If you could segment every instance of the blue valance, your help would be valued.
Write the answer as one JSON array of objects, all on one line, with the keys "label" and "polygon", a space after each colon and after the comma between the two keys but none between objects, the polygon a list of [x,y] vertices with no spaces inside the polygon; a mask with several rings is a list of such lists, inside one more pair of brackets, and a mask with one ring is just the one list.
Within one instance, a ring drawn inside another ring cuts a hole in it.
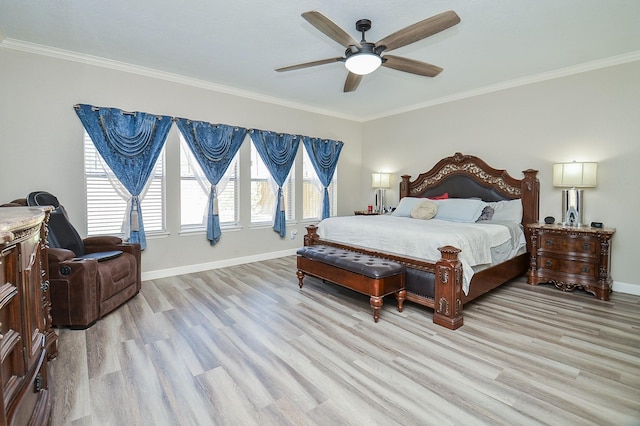
[{"label": "blue valance", "polygon": [[341,150],[344,142],[332,140],[324,140],[317,138],[305,137],[303,139],[303,143],[312,164],[324,188],[323,195],[322,220],[330,216],[330,200],[328,188],[333,178]]},{"label": "blue valance", "polygon": [[186,142],[211,185],[209,197],[207,229],[207,237],[212,245],[216,244],[220,239],[221,233],[217,199],[217,190],[216,186],[221,180],[245,138],[248,129],[220,124],[215,124],[199,121],[193,121],[182,118],[176,118],[176,123]]},{"label": "blue valance", "polygon": [[251,129],[249,133],[256,150],[278,186],[277,197],[277,202],[273,229],[283,237],[286,235],[286,221],[285,206],[282,187],[289,173],[295,159],[300,140],[300,136],[285,134],[278,134],[268,131]]},{"label": "blue valance", "polygon": [[146,249],[146,241],[140,205],[140,195],[149,179],[159,155],[166,140],[172,122],[171,117],[154,115],[142,112],[126,112],[119,109],[98,107],[84,104],[75,105],[76,112],[99,153],[118,179],[131,195],[128,204],[127,210],[129,226],[129,235],[124,235],[129,242],[140,243],[142,249]]}]

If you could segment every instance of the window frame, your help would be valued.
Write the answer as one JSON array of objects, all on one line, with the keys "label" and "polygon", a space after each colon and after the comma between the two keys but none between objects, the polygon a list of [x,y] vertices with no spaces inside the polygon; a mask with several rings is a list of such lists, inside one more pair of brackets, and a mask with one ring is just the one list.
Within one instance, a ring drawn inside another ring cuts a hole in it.
[{"label": "window frame", "polygon": [[[110,180],[116,177],[101,157],[89,135],[85,129],[83,140],[83,166],[85,209],[85,219],[86,227],[85,232],[86,236],[113,235],[124,238],[122,227],[125,218],[127,201],[122,199],[118,194]],[[152,182],[147,193],[141,203],[143,222],[146,236],[166,234],[166,143],[159,155],[151,178]]]},{"label": "window frame", "polygon": [[[205,232],[207,228],[207,223],[205,213],[208,203],[209,192],[205,193],[201,191],[202,200],[200,202],[204,201],[203,209],[199,209],[203,215],[201,224],[192,223],[186,224],[183,221],[183,180],[193,180],[200,189],[195,172],[190,176],[183,175],[183,166],[192,167],[187,158],[182,158],[188,156],[183,150],[189,149],[181,133],[179,137],[180,151],[179,149],[180,161],[179,186],[180,186],[180,233],[199,232]],[[241,186],[240,171],[241,157],[240,150],[237,151],[233,164],[233,173],[229,180],[234,182],[234,189],[232,199],[232,203],[234,207],[234,219],[230,221],[220,219],[220,229],[230,229],[239,227],[240,207],[240,184]],[[227,186],[222,194],[228,194],[229,186],[227,182]],[[196,160],[195,167],[200,167]],[[225,175],[229,173],[229,168]],[[220,197],[218,200],[220,205]]]}]

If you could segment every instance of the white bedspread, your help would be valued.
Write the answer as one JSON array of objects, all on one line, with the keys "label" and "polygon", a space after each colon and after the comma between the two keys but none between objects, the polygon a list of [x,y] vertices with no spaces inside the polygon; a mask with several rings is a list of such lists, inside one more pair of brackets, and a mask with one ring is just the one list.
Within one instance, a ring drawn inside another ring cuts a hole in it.
[{"label": "white bedspread", "polygon": [[387,215],[333,217],[321,221],[318,227],[318,233],[322,239],[407,256],[423,259],[434,263],[441,257],[437,247],[449,245],[459,248],[461,252],[458,257],[463,267],[463,291],[468,294],[469,286],[473,273],[473,266],[491,263],[491,248],[498,246],[511,240],[511,233],[508,227],[498,224],[476,223],[459,223],[434,219],[424,220]]}]

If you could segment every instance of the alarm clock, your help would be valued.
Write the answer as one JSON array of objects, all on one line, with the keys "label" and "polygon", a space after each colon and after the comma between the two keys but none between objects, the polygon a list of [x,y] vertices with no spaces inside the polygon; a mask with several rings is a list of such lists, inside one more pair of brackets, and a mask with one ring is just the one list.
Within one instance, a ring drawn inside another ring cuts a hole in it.
[{"label": "alarm clock", "polygon": [[548,216],[544,218],[545,225],[546,224],[553,224],[555,222],[555,218],[552,216]]}]

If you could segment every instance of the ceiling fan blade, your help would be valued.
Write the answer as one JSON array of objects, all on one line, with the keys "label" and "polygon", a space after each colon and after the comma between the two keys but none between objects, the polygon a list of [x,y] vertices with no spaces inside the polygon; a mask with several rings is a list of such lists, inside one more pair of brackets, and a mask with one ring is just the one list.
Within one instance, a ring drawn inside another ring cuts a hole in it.
[{"label": "ceiling fan blade", "polygon": [[343,92],[344,91],[345,93],[355,91],[359,85],[363,77],[364,76],[360,75],[349,72],[349,73],[346,79]]},{"label": "ceiling fan blade", "polygon": [[332,58],[303,63],[279,68],[275,69],[275,71],[280,72],[296,70],[315,66],[322,65],[341,61],[345,58],[339,57],[335,58]]},{"label": "ceiling fan blade", "polygon": [[386,46],[385,51],[390,51],[402,47],[430,36],[456,25],[460,22],[460,17],[453,11],[447,11],[431,17],[411,25],[389,35],[376,43],[376,47]]},{"label": "ceiling fan blade", "polygon": [[383,57],[387,60],[381,65],[386,67],[405,72],[430,77],[436,77],[443,69],[437,66],[423,62],[393,55],[386,55]]},{"label": "ceiling fan blade", "polygon": [[350,35],[331,20],[319,12],[315,11],[303,12],[302,17],[319,30],[326,35],[343,46],[346,47],[353,45],[360,47],[360,44]]}]

